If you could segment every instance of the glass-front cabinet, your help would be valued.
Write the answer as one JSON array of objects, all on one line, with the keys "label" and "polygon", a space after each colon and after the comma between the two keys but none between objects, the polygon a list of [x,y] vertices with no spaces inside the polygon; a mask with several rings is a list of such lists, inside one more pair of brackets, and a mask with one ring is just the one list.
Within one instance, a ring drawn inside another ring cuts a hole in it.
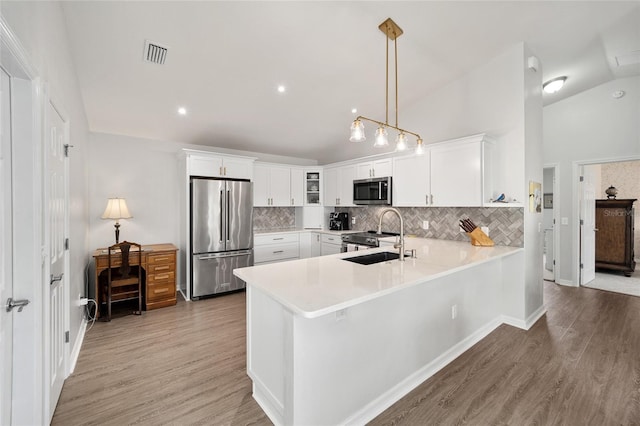
[{"label": "glass-front cabinet", "polygon": [[322,181],[322,169],[305,169],[305,205],[321,205]]}]

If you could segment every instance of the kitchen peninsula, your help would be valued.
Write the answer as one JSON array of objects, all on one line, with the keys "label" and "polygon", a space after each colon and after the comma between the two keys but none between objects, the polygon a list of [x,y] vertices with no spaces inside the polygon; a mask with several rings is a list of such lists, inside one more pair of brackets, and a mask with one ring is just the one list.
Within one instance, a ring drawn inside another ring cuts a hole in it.
[{"label": "kitchen peninsula", "polygon": [[[253,384],[253,396],[275,424],[298,425],[364,424],[454,359],[502,323],[512,323],[504,310],[519,293],[508,288],[514,284],[510,277],[520,274],[524,249],[509,247],[476,247],[464,242],[416,238],[407,238],[405,250],[416,249],[416,257],[378,263],[364,266],[343,259],[364,253],[352,252],[239,269],[233,272],[247,283],[247,369]],[[396,250],[382,247],[364,252],[365,254]]]}]

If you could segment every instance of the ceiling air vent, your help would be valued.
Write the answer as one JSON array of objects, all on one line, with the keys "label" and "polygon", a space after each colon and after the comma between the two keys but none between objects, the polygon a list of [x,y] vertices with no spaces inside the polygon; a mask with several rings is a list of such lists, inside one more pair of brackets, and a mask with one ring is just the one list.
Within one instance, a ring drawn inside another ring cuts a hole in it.
[{"label": "ceiling air vent", "polygon": [[143,55],[143,59],[144,61],[161,65],[165,63],[168,47],[159,44],[145,39],[145,43]]}]

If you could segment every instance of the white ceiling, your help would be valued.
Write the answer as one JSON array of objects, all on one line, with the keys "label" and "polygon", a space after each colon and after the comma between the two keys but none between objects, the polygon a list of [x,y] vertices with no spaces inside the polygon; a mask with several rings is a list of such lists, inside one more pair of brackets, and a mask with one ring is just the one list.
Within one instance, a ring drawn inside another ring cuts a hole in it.
[{"label": "white ceiling", "polygon": [[[640,74],[640,65],[615,66],[615,56],[640,51],[640,1],[529,2],[399,2],[276,2],[160,1],[124,2],[64,1],[63,6],[76,70],[91,131],[313,159],[323,163],[344,159],[353,106],[369,117],[384,119],[385,37],[376,27],[389,16],[405,31],[398,41],[400,111],[436,89],[483,64],[519,42],[525,41],[543,64],[543,81],[562,75],[569,76],[565,88],[556,95],[545,95],[545,105],[619,77]],[[145,38],[170,47],[163,66],[142,62]],[[175,112],[179,106],[186,106],[189,115],[182,117]],[[369,145],[360,147],[362,156],[373,153]],[[275,91],[279,83],[288,87],[284,95]]]}]

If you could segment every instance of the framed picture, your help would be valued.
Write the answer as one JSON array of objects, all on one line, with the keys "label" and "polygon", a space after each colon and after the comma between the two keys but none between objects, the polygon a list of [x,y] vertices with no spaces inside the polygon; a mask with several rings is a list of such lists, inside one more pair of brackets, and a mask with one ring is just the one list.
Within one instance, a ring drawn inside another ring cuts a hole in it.
[{"label": "framed picture", "polygon": [[551,193],[545,193],[543,196],[543,207],[546,209],[552,209],[553,207],[553,194]]},{"label": "framed picture", "polygon": [[532,181],[530,181],[529,186],[529,204],[530,212],[537,213],[541,213],[542,196],[541,189],[541,183]]}]

